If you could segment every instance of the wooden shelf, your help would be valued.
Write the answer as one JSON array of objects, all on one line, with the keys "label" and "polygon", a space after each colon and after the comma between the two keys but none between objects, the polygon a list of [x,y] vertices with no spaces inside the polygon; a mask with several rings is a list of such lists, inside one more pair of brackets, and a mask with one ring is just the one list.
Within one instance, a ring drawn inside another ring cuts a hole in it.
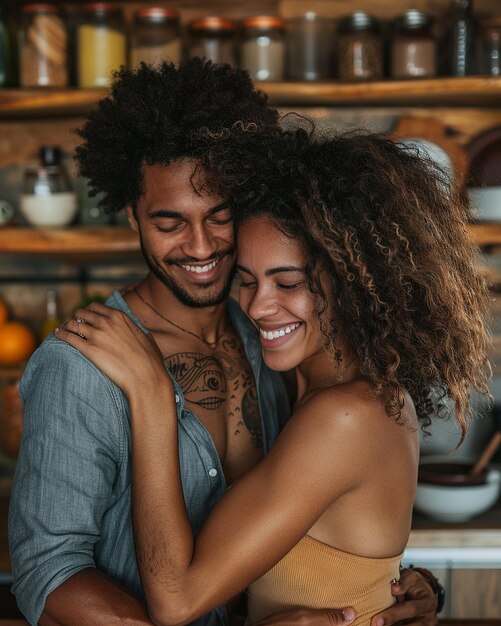
[{"label": "wooden shelf", "polygon": [[0,253],[50,257],[75,262],[87,262],[109,260],[135,255],[139,256],[140,248],[137,234],[127,226],[110,226],[90,227],[78,226],[64,229],[43,229],[23,227],[8,227],[0,228]]},{"label": "wooden shelf", "polygon": [[[455,107],[466,106],[483,107],[501,104],[501,78],[485,77],[467,77],[465,78],[449,78],[421,79],[401,81],[391,80],[363,83],[343,83],[334,81],[314,83],[302,82],[258,83],[257,86],[268,94],[272,104],[278,106],[368,106],[372,105],[403,106],[448,106]],[[0,90],[0,119],[35,117],[72,116],[86,115],[95,104],[97,100],[105,95],[106,91],[99,89],[78,90],[80,89],[8,89]]]},{"label": "wooden shelf", "polygon": [[[109,260],[140,254],[138,235],[127,226],[106,226],[94,227],[76,226],[63,229],[43,229],[24,227],[0,227],[0,254],[7,254],[31,256],[43,256],[78,261]],[[469,226],[476,243],[480,246],[501,245],[501,224],[473,224]]]}]

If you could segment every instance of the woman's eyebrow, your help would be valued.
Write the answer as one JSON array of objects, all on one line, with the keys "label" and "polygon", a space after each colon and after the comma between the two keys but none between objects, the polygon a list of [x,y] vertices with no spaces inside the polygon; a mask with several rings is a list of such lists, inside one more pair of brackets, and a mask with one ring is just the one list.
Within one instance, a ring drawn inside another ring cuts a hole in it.
[{"label": "woman's eyebrow", "polygon": [[[265,276],[269,276],[284,272],[298,272],[305,273],[305,267],[291,266],[280,266],[275,268],[271,268],[265,271]],[[238,271],[242,271],[249,274],[253,274],[250,270],[241,265],[237,263],[236,267]]]}]

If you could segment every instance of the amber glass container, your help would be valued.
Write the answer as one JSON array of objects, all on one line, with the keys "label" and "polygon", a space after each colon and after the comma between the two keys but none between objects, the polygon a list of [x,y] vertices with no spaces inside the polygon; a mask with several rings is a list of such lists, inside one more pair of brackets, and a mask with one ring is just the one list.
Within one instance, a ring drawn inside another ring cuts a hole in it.
[{"label": "amber glass container", "polygon": [[415,10],[410,10],[398,17],[393,24],[393,36],[391,50],[391,73],[394,78],[407,78],[434,77],[437,73],[437,46],[433,31],[433,18],[429,14]]},{"label": "amber glass container", "polygon": [[340,20],[338,32],[338,76],[341,80],[350,81],[381,79],[383,75],[383,61],[384,57],[382,33],[379,21],[374,17],[362,11],[358,11]]}]

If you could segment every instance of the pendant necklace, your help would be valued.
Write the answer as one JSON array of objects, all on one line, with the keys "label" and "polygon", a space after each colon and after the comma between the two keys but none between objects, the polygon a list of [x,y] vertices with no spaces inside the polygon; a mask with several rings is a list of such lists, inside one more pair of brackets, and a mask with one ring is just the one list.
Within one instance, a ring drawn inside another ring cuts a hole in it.
[{"label": "pendant necklace", "polygon": [[150,308],[154,313],[167,322],[178,329],[196,338],[211,348],[214,348],[220,340],[224,335],[226,330],[226,324],[220,335],[216,338],[214,342],[207,341],[202,337],[197,334],[182,327],[170,320],[157,310],[152,304],[145,300],[135,287],[133,287],[132,290],[146,306]]}]

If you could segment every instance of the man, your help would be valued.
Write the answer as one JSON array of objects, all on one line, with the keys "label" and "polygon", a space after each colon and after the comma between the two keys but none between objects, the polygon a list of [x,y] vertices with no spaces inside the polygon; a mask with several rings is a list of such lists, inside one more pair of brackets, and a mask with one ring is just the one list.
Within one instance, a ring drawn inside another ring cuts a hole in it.
[{"label": "man", "polygon": [[[234,302],[228,300],[235,254],[231,209],[196,169],[197,155],[208,142],[217,141],[223,129],[239,124],[278,124],[277,112],[267,106],[265,97],[254,90],[245,72],[194,60],[177,69],[169,65],[121,72],[110,96],[101,101],[79,134],[85,142],[76,151],[82,174],[90,179],[94,189],[106,192],[105,205],[111,210],[127,209],[131,226],[137,231],[149,272],[142,282],[124,293],[114,292],[107,303],[127,313],[142,331],[153,333],[176,385],[180,429],[179,444],[184,493],[193,527],[197,531],[227,486],[256,464],[273,443],[290,408],[280,376],[265,369],[255,332]],[[10,544],[15,582],[13,589],[20,607],[32,624],[88,625],[149,624],[135,559],[130,512],[130,437],[129,410],[126,398],[112,382],[68,345],[51,336],[31,358],[20,388],[25,407],[25,425],[12,496],[10,516]],[[410,600],[385,612],[385,624],[420,616],[420,624],[434,624],[436,601],[428,583],[414,572],[406,572],[400,593],[408,592]],[[350,623],[352,612],[332,611],[307,612],[309,624]],[[225,607],[219,607],[196,623],[205,626],[226,623]],[[290,624],[305,617],[301,610],[265,623]],[[84,334],[78,320],[73,321],[74,331]]]}]

